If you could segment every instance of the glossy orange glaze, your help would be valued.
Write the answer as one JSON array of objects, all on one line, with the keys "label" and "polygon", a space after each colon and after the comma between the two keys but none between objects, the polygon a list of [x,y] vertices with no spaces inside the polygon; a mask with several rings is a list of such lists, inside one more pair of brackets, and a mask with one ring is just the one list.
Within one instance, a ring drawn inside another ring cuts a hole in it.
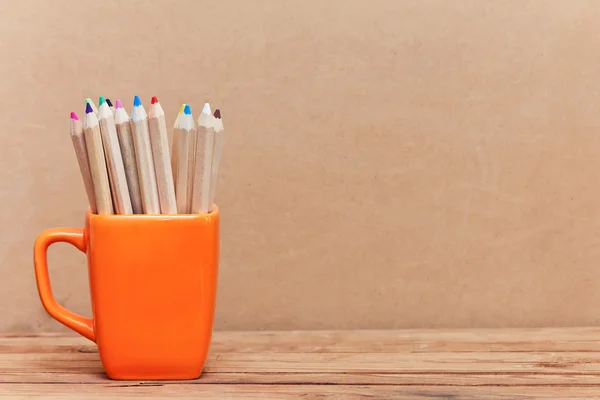
[{"label": "glossy orange glaze", "polygon": [[[137,215],[127,216],[86,214],[86,229],[58,228],[43,232],[36,241],[34,252],[35,271],[38,289],[43,306],[52,317],[89,339],[97,343],[101,360],[108,376],[114,379],[191,379],[199,377],[204,366],[211,339],[215,303],[219,254],[219,212],[216,206],[211,214],[193,215]],[[68,311],[57,303],[52,294],[48,275],[47,249],[53,242],[68,242],[87,254],[93,318],[85,318]]]}]

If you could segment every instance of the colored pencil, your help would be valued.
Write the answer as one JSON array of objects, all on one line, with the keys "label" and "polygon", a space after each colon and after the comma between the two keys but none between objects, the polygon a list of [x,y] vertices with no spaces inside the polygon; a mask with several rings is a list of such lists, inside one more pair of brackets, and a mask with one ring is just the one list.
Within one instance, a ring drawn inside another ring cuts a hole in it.
[{"label": "colored pencil", "polygon": [[96,213],[96,204],[93,183],[90,168],[84,133],[83,132],[83,125],[79,118],[74,111],[70,113],[70,132],[77,160],[81,175],[84,185],[89,204],[90,210],[92,213]]},{"label": "colored pencil", "polygon": [[114,207],[116,214],[133,214],[132,208],[123,160],[113,115],[103,96],[99,99],[98,119],[103,142],[104,150]]},{"label": "colored pencil", "polygon": [[190,200],[189,202],[192,187],[188,187],[188,171],[190,167],[189,160],[189,148],[190,136],[195,133],[195,126],[190,106],[185,104],[184,110],[184,114],[178,117],[175,124],[175,132],[178,137],[177,144],[178,148],[176,152],[177,156],[175,190],[176,190],[177,210],[178,214],[189,214],[191,210]]},{"label": "colored pencil", "polygon": [[92,100],[91,98],[86,98],[86,108],[89,103],[95,113],[97,114],[98,110],[96,106]]},{"label": "colored pencil", "polygon": [[153,156],[150,141],[148,122],[148,116],[137,94],[134,98],[134,105],[131,116],[130,124],[133,135],[135,150],[143,208],[145,214],[160,214],[160,208],[156,178],[154,167]]},{"label": "colored pencil", "polygon": [[118,98],[115,105],[115,123],[124,166],[132,209],[134,214],[143,214],[143,207],[137,168],[134,142],[129,120],[129,115]]},{"label": "colored pencil", "polygon": [[214,113],[214,145],[210,179],[209,204],[209,212],[212,211],[216,191],[219,167],[220,164],[225,137],[225,133],[220,110],[216,109]]},{"label": "colored pencil", "polygon": [[96,114],[89,102],[86,106],[86,116],[83,125],[86,145],[93,184],[97,211],[98,214],[113,214],[113,207],[111,195],[111,191],[103,147],[99,123]]},{"label": "colored pencil", "polygon": [[203,214],[209,212],[209,203],[210,181],[212,161],[214,134],[213,128],[215,119],[211,113],[210,106],[207,102],[198,118],[197,129],[197,139],[195,157],[193,189],[192,203],[191,212]]},{"label": "colored pencil", "polygon": [[71,112],[70,131],[73,146],[88,199],[90,212],[98,214],[144,214],[148,215],[195,214],[206,214],[212,212],[214,206],[223,151],[226,137],[220,108],[212,113],[210,103],[205,103],[197,119],[193,116],[190,104],[182,104],[173,126],[173,142],[170,148],[164,110],[157,97],[153,96],[147,113],[139,97],[135,94],[131,114],[126,111],[118,98],[114,106],[110,99],[100,96],[97,108],[91,98],[86,98],[85,117],[81,121],[75,112]]},{"label": "colored pencil", "polygon": [[183,114],[186,105],[185,103],[181,105],[178,115],[175,120],[173,130],[173,134],[171,154],[171,165],[173,176],[174,183],[177,181],[177,168],[176,168],[178,161],[179,155],[178,150],[179,152],[179,146],[178,142],[179,138],[179,131],[177,127],[180,119]]},{"label": "colored pencil", "polygon": [[188,173],[187,180],[188,178],[187,187],[187,205],[189,212],[193,213],[192,209],[193,199],[193,194],[195,178],[195,164],[197,156],[197,146],[202,145],[202,144],[198,142],[198,137],[199,133],[197,129],[193,129],[190,133],[188,148]]},{"label": "colored pencil", "polygon": [[105,100],[109,107],[113,115],[113,118],[116,112],[115,108],[112,103],[110,99],[108,98],[105,99]]},{"label": "colored pencil", "polygon": [[158,192],[158,194],[161,214],[177,214],[177,206],[174,187],[173,176],[170,159],[170,155],[167,131],[164,112],[157,97],[155,95],[152,99],[148,115],[148,120],[150,139]]}]

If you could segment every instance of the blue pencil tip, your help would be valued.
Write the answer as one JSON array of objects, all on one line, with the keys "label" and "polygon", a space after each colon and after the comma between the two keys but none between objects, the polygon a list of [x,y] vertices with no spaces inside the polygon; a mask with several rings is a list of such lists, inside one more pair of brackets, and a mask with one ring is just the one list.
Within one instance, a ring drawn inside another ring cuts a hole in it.
[{"label": "blue pencil tip", "polygon": [[92,113],[94,112],[92,107],[90,103],[88,103],[90,102],[86,103],[86,111],[85,109],[86,114]]},{"label": "blue pencil tip", "polygon": [[190,104],[186,104],[184,108],[184,114],[189,115],[191,114],[191,109],[189,105]]},{"label": "blue pencil tip", "polygon": [[136,94],[134,97],[134,106],[141,106],[142,104],[141,100],[140,99]]}]

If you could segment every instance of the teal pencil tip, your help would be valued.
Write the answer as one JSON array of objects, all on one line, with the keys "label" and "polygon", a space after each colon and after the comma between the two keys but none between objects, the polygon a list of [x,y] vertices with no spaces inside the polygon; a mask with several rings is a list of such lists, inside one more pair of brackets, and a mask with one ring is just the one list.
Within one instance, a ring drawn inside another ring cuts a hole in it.
[{"label": "teal pencil tip", "polygon": [[99,99],[99,106],[100,106],[106,102],[105,98],[104,96],[100,96]]}]

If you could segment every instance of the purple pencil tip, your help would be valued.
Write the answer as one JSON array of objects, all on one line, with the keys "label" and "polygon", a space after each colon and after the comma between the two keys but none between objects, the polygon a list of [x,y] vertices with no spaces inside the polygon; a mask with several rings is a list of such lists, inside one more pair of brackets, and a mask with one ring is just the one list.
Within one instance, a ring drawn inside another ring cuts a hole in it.
[{"label": "purple pencil tip", "polygon": [[87,103],[86,104],[86,111],[85,109],[86,114],[92,113],[94,112],[92,107],[89,102]]}]

